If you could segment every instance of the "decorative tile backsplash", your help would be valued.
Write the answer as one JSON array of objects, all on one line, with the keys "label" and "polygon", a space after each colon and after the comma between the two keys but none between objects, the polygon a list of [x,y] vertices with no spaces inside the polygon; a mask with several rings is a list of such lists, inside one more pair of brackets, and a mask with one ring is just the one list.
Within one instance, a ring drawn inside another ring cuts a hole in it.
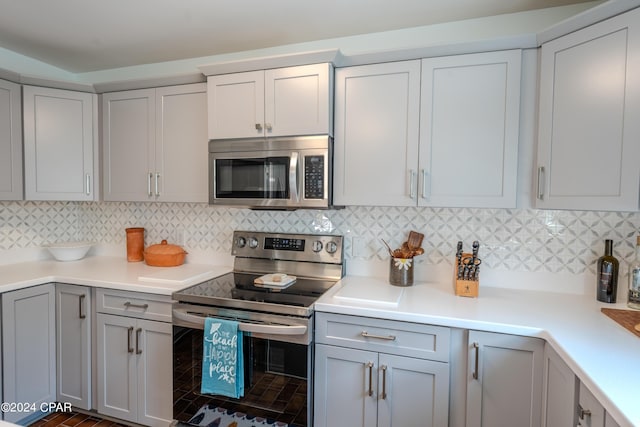
[{"label": "decorative tile backsplash", "polygon": [[451,263],[457,241],[462,240],[468,250],[473,240],[480,240],[484,269],[533,272],[567,272],[575,274],[595,271],[595,261],[604,251],[604,238],[614,239],[614,254],[620,259],[623,272],[625,263],[634,257],[635,235],[640,232],[640,213],[595,212],[591,211],[553,211],[529,209],[410,208],[398,207],[351,207],[339,210],[261,211],[215,207],[202,204],[176,203],[86,202],[0,202],[0,250],[34,247],[50,242],[83,239],[114,244],[124,243],[126,227],[145,226],[147,244],[156,243],[165,237],[172,241],[183,238],[186,249],[207,250],[230,253],[232,231],[238,229],[269,231],[341,234],[345,236],[345,259],[384,260],[388,255],[380,239],[384,238],[393,246],[399,246],[412,228],[425,234],[424,246],[425,256],[418,261],[430,264]]}]

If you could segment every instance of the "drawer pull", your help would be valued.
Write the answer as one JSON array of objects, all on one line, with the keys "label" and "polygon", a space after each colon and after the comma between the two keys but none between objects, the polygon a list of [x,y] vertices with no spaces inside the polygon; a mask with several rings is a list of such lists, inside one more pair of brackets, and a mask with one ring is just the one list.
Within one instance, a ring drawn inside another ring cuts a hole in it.
[{"label": "drawer pull", "polygon": [[149,307],[149,304],[135,304],[128,301],[124,303],[124,306],[127,308],[139,308],[145,310]]},{"label": "drawer pull", "polygon": [[135,327],[130,327],[128,328],[127,339],[127,349],[128,353],[133,353],[134,349],[133,349],[131,341],[132,341],[132,335],[134,328]]},{"label": "drawer pull", "polygon": [[395,341],[397,336],[391,335],[384,336],[382,335],[371,334],[366,331],[362,331],[361,336],[366,338],[370,338],[383,340],[390,341]]},{"label": "drawer pull", "polygon": [[365,365],[368,369],[369,377],[369,385],[368,396],[372,396],[373,394],[372,382],[372,378],[373,366],[374,366],[373,362],[369,362]]},{"label": "drawer pull", "polygon": [[386,365],[382,365],[381,367],[382,373],[382,388],[381,399],[385,400],[386,398],[386,375],[387,367]]}]

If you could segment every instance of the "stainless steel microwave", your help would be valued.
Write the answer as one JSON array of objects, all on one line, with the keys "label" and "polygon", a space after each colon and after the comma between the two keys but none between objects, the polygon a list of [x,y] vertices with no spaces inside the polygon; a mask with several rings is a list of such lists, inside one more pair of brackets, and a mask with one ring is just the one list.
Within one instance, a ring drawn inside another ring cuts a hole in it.
[{"label": "stainless steel microwave", "polygon": [[332,207],[332,138],[326,135],[312,136],[227,140],[209,140],[209,204],[246,207],[257,209],[289,209],[312,208],[320,209]]}]

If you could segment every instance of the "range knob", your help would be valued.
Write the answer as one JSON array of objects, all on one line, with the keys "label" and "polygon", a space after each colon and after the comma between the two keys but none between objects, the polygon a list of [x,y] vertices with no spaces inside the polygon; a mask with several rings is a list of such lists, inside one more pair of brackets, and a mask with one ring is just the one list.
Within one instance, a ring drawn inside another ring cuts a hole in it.
[{"label": "range knob", "polygon": [[332,241],[331,241],[326,244],[326,251],[330,254],[334,254],[337,250],[338,248],[336,243]]},{"label": "range knob", "polygon": [[243,237],[238,237],[236,240],[236,246],[239,248],[241,248],[245,247],[246,243],[246,239]]},{"label": "range knob", "polygon": [[248,241],[249,247],[253,249],[257,248],[258,246],[258,239],[254,237],[250,237]]},{"label": "range knob", "polygon": [[323,247],[323,245],[321,241],[319,240],[315,240],[317,241],[313,241],[312,246],[312,251],[316,253],[321,251]]}]

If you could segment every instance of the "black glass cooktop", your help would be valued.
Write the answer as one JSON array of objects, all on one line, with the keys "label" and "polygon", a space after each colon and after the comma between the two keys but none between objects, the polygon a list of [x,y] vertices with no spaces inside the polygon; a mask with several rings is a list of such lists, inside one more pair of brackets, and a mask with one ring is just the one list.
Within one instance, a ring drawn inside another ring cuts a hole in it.
[{"label": "black glass cooktop", "polygon": [[299,278],[291,285],[283,289],[275,289],[256,286],[254,280],[262,275],[243,273],[230,273],[173,293],[172,298],[177,301],[205,305],[238,308],[256,311],[309,316],[311,312],[311,306],[320,296],[335,284],[336,280],[330,280]]}]

